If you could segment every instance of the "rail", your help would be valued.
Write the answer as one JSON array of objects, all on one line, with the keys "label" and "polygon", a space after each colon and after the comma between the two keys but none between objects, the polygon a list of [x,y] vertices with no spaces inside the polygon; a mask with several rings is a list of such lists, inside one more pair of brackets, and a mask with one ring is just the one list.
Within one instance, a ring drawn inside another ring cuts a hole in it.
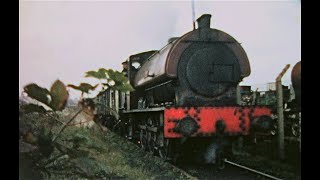
[{"label": "rail", "polygon": [[279,180],[283,180],[282,179],[275,177],[265,173],[261,172],[245,166],[237,164],[233,162],[229,161],[226,159],[224,159],[224,162],[240,168],[245,169],[249,171],[253,172],[257,174],[259,174],[263,176],[267,177],[271,179]]}]

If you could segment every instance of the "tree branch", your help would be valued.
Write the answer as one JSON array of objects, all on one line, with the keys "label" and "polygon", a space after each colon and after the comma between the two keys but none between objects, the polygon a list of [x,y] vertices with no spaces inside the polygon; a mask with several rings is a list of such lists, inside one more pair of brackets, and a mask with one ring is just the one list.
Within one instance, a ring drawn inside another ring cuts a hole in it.
[{"label": "tree branch", "polygon": [[67,126],[70,122],[74,120],[76,116],[82,112],[83,108],[83,106],[69,121],[65,124],[64,125],[58,133],[57,136],[51,141],[53,142],[57,139],[62,132]]},{"label": "tree branch", "polygon": [[50,114],[48,114],[49,116],[58,122],[64,125],[67,123],[61,121],[55,117]]}]

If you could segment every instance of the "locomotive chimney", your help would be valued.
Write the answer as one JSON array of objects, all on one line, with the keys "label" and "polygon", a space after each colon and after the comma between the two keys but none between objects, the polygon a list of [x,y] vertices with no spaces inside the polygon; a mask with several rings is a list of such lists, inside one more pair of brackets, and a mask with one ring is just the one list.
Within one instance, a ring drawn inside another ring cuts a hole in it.
[{"label": "locomotive chimney", "polygon": [[198,24],[198,28],[200,29],[205,28],[210,28],[210,24],[211,16],[210,14],[203,14],[202,16],[197,19]]}]

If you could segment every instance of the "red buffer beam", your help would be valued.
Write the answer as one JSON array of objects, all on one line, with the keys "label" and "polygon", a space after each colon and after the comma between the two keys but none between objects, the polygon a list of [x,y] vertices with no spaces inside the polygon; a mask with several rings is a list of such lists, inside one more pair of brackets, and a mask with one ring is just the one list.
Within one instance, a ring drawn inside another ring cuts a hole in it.
[{"label": "red buffer beam", "polygon": [[231,136],[236,135],[248,135],[251,128],[269,128],[272,120],[271,117],[271,109],[267,107],[259,106],[247,107],[233,106],[231,107],[174,107],[166,108],[164,112],[164,136],[167,138],[194,137],[203,136],[210,136],[214,135],[218,133]]}]

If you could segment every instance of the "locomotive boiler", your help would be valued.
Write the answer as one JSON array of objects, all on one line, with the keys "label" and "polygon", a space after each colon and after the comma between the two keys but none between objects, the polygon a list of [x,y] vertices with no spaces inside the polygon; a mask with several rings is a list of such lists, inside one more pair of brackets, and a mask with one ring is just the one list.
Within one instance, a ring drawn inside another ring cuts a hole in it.
[{"label": "locomotive boiler", "polygon": [[[242,79],[250,75],[250,66],[248,58],[240,43],[227,33],[210,27],[211,15],[206,14],[197,19],[199,27],[179,37],[171,38],[166,46],[157,51],[150,51],[132,55],[126,60],[129,64],[128,78],[135,90],[129,93],[113,93],[109,97],[119,96],[114,100],[119,102],[117,107],[111,105],[119,111],[121,122],[125,123],[128,139],[137,140],[143,149],[156,153],[161,157],[165,159],[188,149],[181,148],[186,141],[199,142],[202,138],[216,143],[220,150],[224,148],[221,139],[231,139],[239,136],[248,135],[254,130],[264,130],[269,128],[271,121],[271,109],[263,106],[238,106],[237,101],[237,86]],[[216,150],[213,152],[217,158],[220,151]],[[187,148],[197,148],[196,144]]]}]

